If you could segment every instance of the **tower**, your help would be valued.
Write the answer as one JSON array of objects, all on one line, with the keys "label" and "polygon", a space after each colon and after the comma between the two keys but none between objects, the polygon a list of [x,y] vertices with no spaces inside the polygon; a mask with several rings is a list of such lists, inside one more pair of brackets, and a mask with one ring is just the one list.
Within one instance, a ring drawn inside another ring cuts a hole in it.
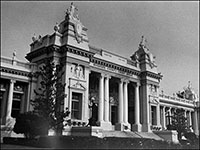
[{"label": "tower", "polygon": [[159,97],[158,93],[160,80],[162,79],[162,75],[161,74],[157,72],[157,66],[155,63],[155,57],[150,51],[147,47],[146,43],[147,41],[143,35],[140,44],[138,50],[131,56],[132,60],[136,61],[139,66],[141,70],[140,77],[141,82],[140,93],[140,103],[142,119],[142,131],[145,132],[149,132],[155,126],[159,128],[160,126],[161,128],[160,121],[160,112]]},{"label": "tower", "polygon": [[[33,43],[30,44],[31,48],[31,52],[27,54],[26,58],[32,63],[35,63],[39,66],[44,64],[47,59],[51,60],[57,64],[63,64],[63,70],[64,74],[62,80],[62,82],[66,84],[65,89],[65,94],[67,95],[64,101],[64,108],[69,108],[71,118],[74,119],[85,122],[87,122],[89,113],[88,110],[88,97],[89,67],[89,63],[90,57],[94,54],[89,51],[89,41],[87,35],[87,29],[81,22],[78,15],[78,9],[72,2],[68,10],[67,8],[65,19],[61,23],[57,23],[54,27],[54,33],[50,35],[36,37],[35,34],[32,39]],[[39,79],[37,84],[36,82],[37,87],[39,84]]]}]

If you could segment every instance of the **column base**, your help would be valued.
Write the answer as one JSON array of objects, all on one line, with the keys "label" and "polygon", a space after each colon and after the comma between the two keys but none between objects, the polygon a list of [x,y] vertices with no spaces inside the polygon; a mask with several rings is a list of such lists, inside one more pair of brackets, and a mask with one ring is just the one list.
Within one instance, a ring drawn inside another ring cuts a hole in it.
[{"label": "column base", "polygon": [[115,126],[115,130],[120,131],[130,131],[131,129],[131,125],[128,123],[117,123]]},{"label": "column base", "polygon": [[132,127],[132,131],[141,132],[142,130],[142,125],[140,124],[133,124]]},{"label": "column base", "polygon": [[199,136],[199,130],[197,129],[193,131],[195,132],[194,133]]},{"label": "column base", "polygon": [[98,120],[97,125],[101,127],[101,129],[106,130],[112,130],[112,126],[111,122],[99,121]]},{"label": "column base", "polygon": [[152,132],[151,127],[150,129],[150,124],[142,124],[142,132]]}]

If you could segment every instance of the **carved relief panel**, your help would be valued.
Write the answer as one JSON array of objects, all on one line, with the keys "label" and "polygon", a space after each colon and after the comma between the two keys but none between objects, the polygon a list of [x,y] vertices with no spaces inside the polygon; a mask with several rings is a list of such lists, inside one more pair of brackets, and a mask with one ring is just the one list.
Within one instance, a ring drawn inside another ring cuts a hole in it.
[{"label": "carved relief panel", "polygon": [[85,78],[85,70],[84,66],[77,64],[72,64],[70,70],[70,72],[72,76],[73,77],[77,79],[84,80]]},{"label": "carved relief panel", "polygon": [[152,84],[150,84],[149,87],[150,95],[157,96],[157,86]]}]

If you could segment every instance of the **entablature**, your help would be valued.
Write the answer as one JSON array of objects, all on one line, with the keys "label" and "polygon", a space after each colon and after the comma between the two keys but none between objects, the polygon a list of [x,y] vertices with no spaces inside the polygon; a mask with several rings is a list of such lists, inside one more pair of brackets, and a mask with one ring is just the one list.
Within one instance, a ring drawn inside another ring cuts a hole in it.
[{"label": "entablature", "polygon": [[118,65],[119,64],[114,64],[114,63],[103,60],[102,60],[98,58],[91,57],[90,60],[91,64],[90,64],[91,66],[101,68],[101,69],[117,73],[127,76],[131,76],[134,75],[139,76],[140,72],[136,70],[134,70],[130,68]]},{"label": "entablature", "polygon": [[65,45],[61,47],[60,50],[62,53],[66,52],[66,51],[74,54],[89,58],[93,57],[94,53],[89,51],[84,50],[79,48],[68,45]]},{"label": "entablature", "polygon": [[10,68],[7,68],[2,66],[0,69],[0,72],[5,72],[6,73],[18,75],[23,76],[29,77],[30,72],[23,71]]},{"label": "entablature", "polygon": [[163,76],[159,73],[158,74],[148,71],[144,71],[140,73],[140,77],[143,78],[147,77],[146,76],[157,79],[157,80],[161,80]]},{"label": "entablature", "polygon": [[183,99],[178,98],[174,97],[173,98],[169,96],[163,95],[159,95],[159,100],[162,104],[163,103],[174,105],[182,106],[194,108],[195,106],[195,105],[194,101]]}]

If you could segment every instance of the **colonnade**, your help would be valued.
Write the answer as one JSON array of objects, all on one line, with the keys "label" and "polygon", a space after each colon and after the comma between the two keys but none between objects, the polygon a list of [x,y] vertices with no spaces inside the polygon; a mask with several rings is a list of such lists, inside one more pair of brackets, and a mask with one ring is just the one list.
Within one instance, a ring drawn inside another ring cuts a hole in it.
[{"label": "colonnade", "polygon": [[[14,79],[6,79],[5,82],[4,82],[7,88],[3,92],[2,100],[1,115],[2,124],[5,124],[8,119],[13,117],[12,114],[13,105],[14,97],[14,93],[18,92],[16,91],[15,90],[15,85],[17,81]],[[30,88],[29,90],[30,85],[28,85],[28,89],[26,89],[27,94],[26,92],[25,94],[24,91],[20,91],[20,95],[22,95],[20,100],[19,113],[22,113],[29,110],[28,106],[26,105],[29,105],[28,101],[25,102],[26,97],[28,97],[30,94],[29,92]],[[23,96],[27,96],[25,97]]]},{"label": "colonnade", "polygon": [[[167,125],[172,123],[172,121],[170,117],[169,118],[166,116],[170,115],[168,116],[173,116],[173,112],[177,110],[179,108],[175,108],[168,106],[161,106],[160,109],[162,112],[162,119],[161,124],[164,130],[167,129]],[[193,127],[194,132],[197,133],[198,133],[198,124],[197,111],[194,111],[185,109],[184,112],[185,119],[186,117],[188,121],[188,126],[189,126]]]},{"label": "colonnade", "polygon": [[[111,128],[111,123],[109,119],[110,110],[109,99],[109,81],[111,77],[110,75],[106,75],[102,73],[101,73],[99,77],[99,96],[98,115],[98,123],[102,128],[107,129]],[[116,125],[116,130],[123,130],[123,127],[126,126],[130,129],[130,125],[128,122],[128,86],[129,80],[119,79],[118,84],[118,121]],[[140,113],[139,94],[139,84],[136,84],[135,89],[135,123],[136,125],[140,125]]]}]

